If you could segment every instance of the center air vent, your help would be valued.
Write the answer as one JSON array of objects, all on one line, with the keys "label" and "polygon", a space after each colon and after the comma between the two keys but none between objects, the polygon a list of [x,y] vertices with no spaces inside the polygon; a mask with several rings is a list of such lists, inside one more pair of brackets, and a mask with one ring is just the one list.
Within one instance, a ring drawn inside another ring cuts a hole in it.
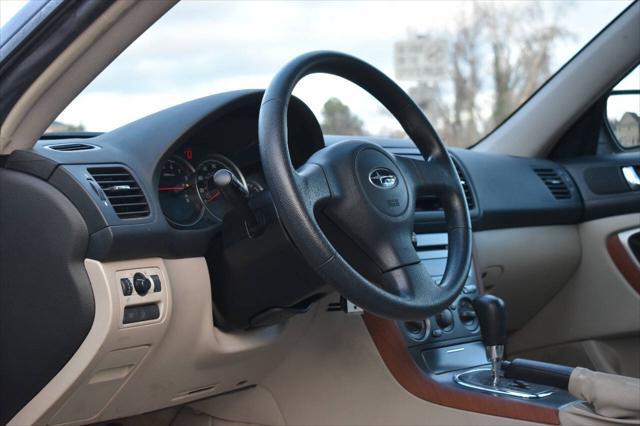
[{"label": "center air vent", "polygon": [[46,147],[52,150],[67,152],[80,151],[97,149],[98,147],[94,145],[87,144],[81,143],[75,143],[71,144],[63,144],[49,145]]},{"label": "center air vent", "polygon": [[[416,211],[437,211],[443,209],[437,196],[430,195],[418,197],[416,201]],[[454,164],[462,186],[469,210],[472,210],[475,206],[475,201],[468,181],[462,170],[454,159]]]},{"label": "center air vent", "polygon": [[549,168],[533,168],[534,172],[538,175],[556,199],[571,199],[571,193],[566,183],[555,169]]},{"label": "center air vent", "polygon": [[458,174],[462,186],[469,210],[473,209],[475,206],[473,195],[468,181],[461,168],[454,160],[454,165]]},{"label": "center air vent", "polygon": [[132,175],[124,167],[94,167],[86,169],[99,185],[109,201],[118,217],[122,219],[129,219],[149,216],[149,207],[145,196],[142,190]]}]

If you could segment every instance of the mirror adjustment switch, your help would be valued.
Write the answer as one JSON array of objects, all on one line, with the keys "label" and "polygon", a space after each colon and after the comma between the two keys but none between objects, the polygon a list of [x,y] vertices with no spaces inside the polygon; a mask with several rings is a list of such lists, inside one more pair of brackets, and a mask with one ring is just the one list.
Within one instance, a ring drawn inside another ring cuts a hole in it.
[{"label": "mirror adjustment switch", "polygon": [[133,280],[134,287],[138,295],[143,296],[147,294],[151,287],[151,281],[142,273],[134,273]]},{"label": "mirror adjustment switch", "polygon": [[133,291],[133,285],[130,279],[128,278],[121,278],[120,281],[122,292],[124,296],[128,296],[132,295]]},{"label": "mirror adjustment switch", "polygon": [[160,292],[162,289],[160,277],[157,275],[150,275],[150,277],[153,283],[153,291],[156,292]]}]

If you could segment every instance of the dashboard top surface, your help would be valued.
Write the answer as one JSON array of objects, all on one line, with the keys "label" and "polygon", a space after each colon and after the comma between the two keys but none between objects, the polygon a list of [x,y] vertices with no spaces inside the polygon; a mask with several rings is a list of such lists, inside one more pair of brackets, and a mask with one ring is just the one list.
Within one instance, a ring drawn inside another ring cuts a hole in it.
[{"label": "dashboard top surface", "polygon": [[[204,162],[214,159],[227,159],[243,178],[261,191],[267,190],[261,170],[257,136],[258,114],[262,93],[260,89],[217,94],[176,106],[141,119],[113,131],[88,138],[60,139],[42,138],[31,151],[18,151],[7,159],[5,167],[22,170],[48,180],[74,202],[88,222],[92,238],[93,255],[102,258],[129,256],[134,253],[122,247],[136,239],[147,243],[148,255],[172,257],[203,253],[209,240],[219,229],[215,215],[203,215],[207,219],[188,226],[177,225],[167,218],[161,203],[163,195],[159,188],[178,188],[177,192],[182,196],[184,191],[180,185],[159,185],[168,161],[179,161],[194,174],[193,186],[201,192],[196,180]],[[552,161],[481,153],[470,150],[450,148],[467,193],[474,230],[492,229],[510,227],[579,223],[584,215],[581,189],[562,165]],[[117,217],[109,205],[99,198],[86,180],[87,167],[123,165],[138,183],[149,204],[149,216],[128,220]],[[288,125],[292,162],[297,166],[302,165],[311,154],[324,146],[348,138],[344,136],[323,136],[318,121],[306,105],[294,98],[290,107]],[[423,232],[443,230],[444,216],[434,200],[423,200],[416,214],[416,231]],[[416,157],[421,155],[410,140],[361,137],[385,148],[396,155]],[[545,173],[550,173],[567,188],[567,197],[558,198],[545,183]],[[66,144],[91,144],[95,149],[71,151],[56,151],[53,147]]]}]

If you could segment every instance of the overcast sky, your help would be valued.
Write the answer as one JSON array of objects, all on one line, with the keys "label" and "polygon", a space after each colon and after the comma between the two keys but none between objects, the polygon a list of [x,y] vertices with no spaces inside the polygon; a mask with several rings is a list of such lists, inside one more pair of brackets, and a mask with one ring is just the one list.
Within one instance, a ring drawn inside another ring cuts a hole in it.
[{"label": "overcast sky", "polygon": [[[469,1],[353,2],[324,1],[320,2],[273,2],[261,1],[219,2],[200,0],[187,0],[179,3],[145,33],[105,70],[61,115],[59,120],[71,124],[83,124],[88,130],[108,130],[166,107],[192,99],[222,91],[247,88],[265,87],[278,69],[298,54],[317,49],[340,50],[360,57],[393,76],[393,43],[406,37],[409,28],[422,32],[451,30],[459,16],[472,5]],[[364,119],[367,130],[373,133],[395,128],[395,123],[380,111],[380,106],[361,90],[332,77],[314,76],[304,80],[295,92],[318,114],[328,97],[337,96],[351,107],[354,112]],[[624,8],[628,1],[592,1],[572,1],[563,12],[562,24],[575,34],[574,38],[564,41],[554,53],[554,67],[559,67]],[[0,23],[4,24],[15,12],[22,2],[15,0],[0,0]],[[512,2],[496,2],[499,7],[515,7]]]}]

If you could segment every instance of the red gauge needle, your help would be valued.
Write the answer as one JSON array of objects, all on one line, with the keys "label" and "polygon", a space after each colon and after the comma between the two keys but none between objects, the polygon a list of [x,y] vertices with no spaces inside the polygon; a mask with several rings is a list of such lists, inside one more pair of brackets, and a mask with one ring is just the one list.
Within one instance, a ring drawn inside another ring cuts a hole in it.
[{"label": "red gauge needle", "polygon": [[181,191],[186,189],[186,187],[184,184],[183,186],[165,187],[160,187],[159,190],[162,191]]},{"label": "red gauge needle", "polygon": [[217,191],[213,193],[212,194],[207,200],[207,203],[209,203],[218,197],[222,193],[219,191]]}]

